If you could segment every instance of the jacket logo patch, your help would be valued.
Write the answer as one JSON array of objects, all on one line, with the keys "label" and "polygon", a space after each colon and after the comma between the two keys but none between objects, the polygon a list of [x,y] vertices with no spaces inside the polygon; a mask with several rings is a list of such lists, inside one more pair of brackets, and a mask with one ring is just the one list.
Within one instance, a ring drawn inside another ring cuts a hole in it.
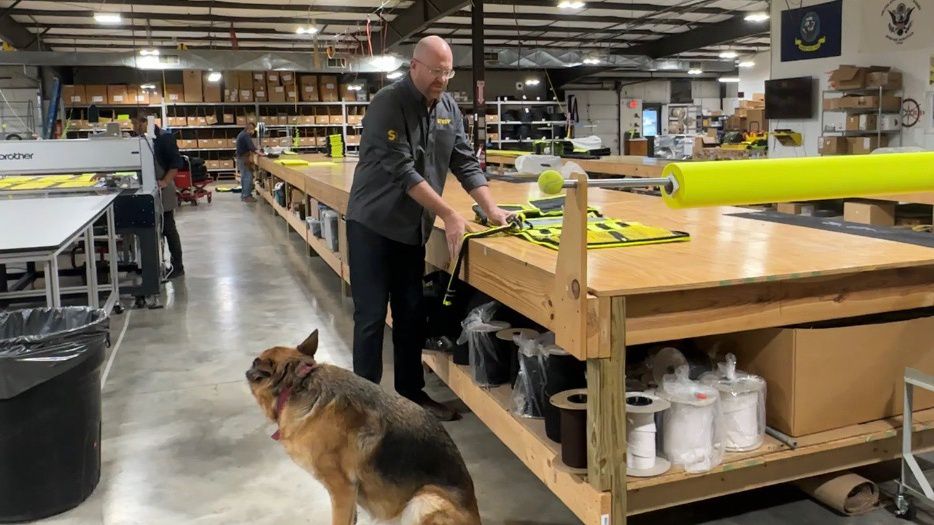
[{"label": "jacket logo patch", "polygon": [[387,137],[389,141],[395,141],[397,138],[397,134],[395,130],[391,129],[387,131]]},{"label": "jacket logo patch", "polygon": [[436,121],[438,125],[444,126],[445,125],[450,125],[452,121],[450,118],[442,118],[438,117]]}]

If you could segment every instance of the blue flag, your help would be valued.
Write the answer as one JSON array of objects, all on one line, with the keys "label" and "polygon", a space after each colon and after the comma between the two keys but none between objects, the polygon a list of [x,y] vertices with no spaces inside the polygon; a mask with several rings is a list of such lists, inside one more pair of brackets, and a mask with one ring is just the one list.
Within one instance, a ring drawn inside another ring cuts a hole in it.
[{"label": "blue flag", "polygon": [[795,9],[783,11],[781,15],[781,61],[785,62],[839,56],[841,52],[842,36],[842,0],[836,0],[831,2]]}]

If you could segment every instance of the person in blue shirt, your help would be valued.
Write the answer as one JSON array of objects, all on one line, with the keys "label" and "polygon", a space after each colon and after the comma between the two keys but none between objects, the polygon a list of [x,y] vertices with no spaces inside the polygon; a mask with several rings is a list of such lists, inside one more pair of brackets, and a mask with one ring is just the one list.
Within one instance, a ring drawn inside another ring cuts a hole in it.
[{"label": "person in blue shirt", "polygon": [[236,141],[236,157],[241,179],[241,201],[245,203],[253,203],[257,201],[252,195],[253,173],[253,168],[251,154],[258,151],[253,139],[253,135],[257,129],[254,122],[248,122],[244,129],[238,135]]},{"label": "person in blue shirt", "polygon": [[[154,130],[153,151],[156,180],[161,192],[161,200],[163,212],[162,233],[167,242],[171,257],[171,269],[165,278],[170,279],[184,276],[185,272],[182,255],[182,248],[179,234],[174,218],[174,211],[178,205],[178,200],[174,179],[178,169],[184,167],[184,161],[179,151],[176,140],[173,134],[155,126]],[[146,133],[148,122],[148,116],[141,113],[136,120],[136,132],[140,137]]]}]

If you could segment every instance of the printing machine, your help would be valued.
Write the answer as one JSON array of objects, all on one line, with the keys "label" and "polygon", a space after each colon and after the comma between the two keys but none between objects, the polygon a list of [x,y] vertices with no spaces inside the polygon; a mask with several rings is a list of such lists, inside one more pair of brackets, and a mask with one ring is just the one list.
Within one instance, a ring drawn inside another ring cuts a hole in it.
[{"label": "printing machine", "polygon": [[128,269],[141,274],[141,278],[125,285],[121,279],[120,292],[135,297],[137,306],[159,307],[162,271],[161,248],[161,227],[162,207],[159,189],[155,177],[152,141],[146,137],[125,138],[101,135],[86,139],[27,141],[0,141],[0,197],[7,198],[45,196],[51,198],[66,198],[70,195],[113,191],[121,193],[114,203],[115,223],[118,235],[123,239],[122,253],[127,254]]}]

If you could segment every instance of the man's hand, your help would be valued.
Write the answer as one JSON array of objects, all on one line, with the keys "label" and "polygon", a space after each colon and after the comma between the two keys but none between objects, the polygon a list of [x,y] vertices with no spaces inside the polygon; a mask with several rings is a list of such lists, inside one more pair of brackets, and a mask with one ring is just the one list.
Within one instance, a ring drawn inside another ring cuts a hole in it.
[{"label": "man's hand", "polygon": [[158,183],[159,188],[162,189],[166,188],[168,186],[168,182],[167,181],[163,179],[159,179],[157,185]]},{"label": "man's hand", "polygon": [[487,212],[486,213],[490,224],[499,226],[505,225],[513,218],[514,214],[498,207],[495,207]]},{"label": "man's hand", "polygon": [[461,216],[452,210],[451,212],[441,217],[444,223],[447,243],[452,260],[456,259],[461,246],[466,229],[467,221]]}]

